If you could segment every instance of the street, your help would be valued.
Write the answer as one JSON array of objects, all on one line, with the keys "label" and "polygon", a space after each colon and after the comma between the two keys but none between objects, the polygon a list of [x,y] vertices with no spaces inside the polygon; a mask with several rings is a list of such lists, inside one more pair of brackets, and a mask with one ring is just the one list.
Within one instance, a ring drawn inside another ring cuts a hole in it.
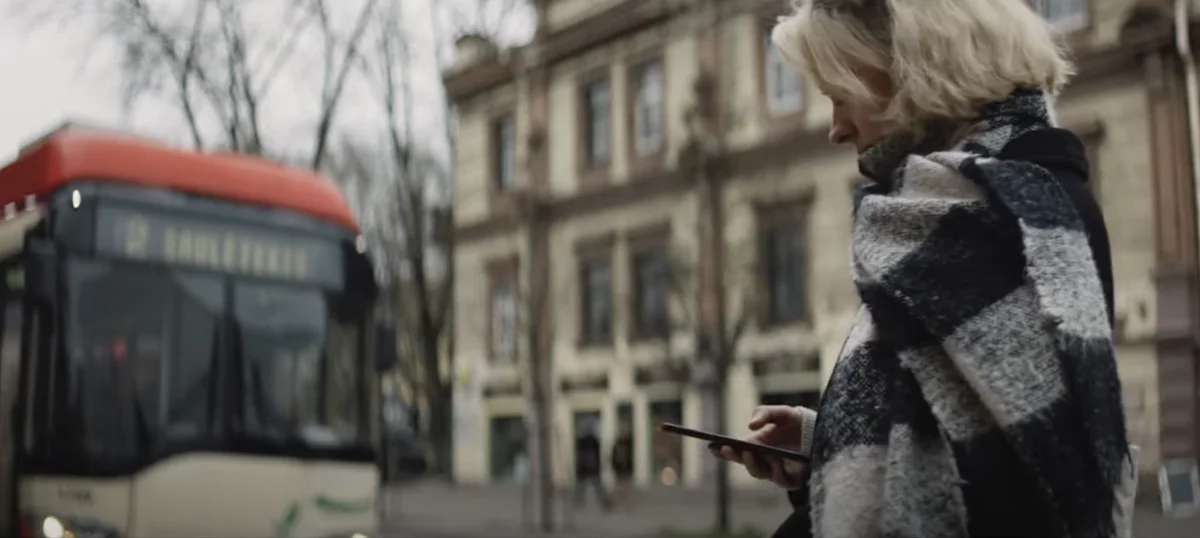
[{"label": "street", "polygon": [[[536,533],[531,510],[532,499],[523,488],[505,485],[475,486],[452,486],[432,480],[390,487],[385,493],[384,510],[384,535],[397,537],[438,536],[506,538],[527,537]],[[638,492],[630,504],[606,514],[593,503],[581,508],[574,507],[568,493],[559,494],[562,528],[552,536],[570,537],[597,536],[631,538],[655,537],[671,531],[687,535],[707,534],[713,524],[713,491],[700,489],[657,489]],[[783,495],[776,490],[761,489],[735,491],[733,509],[734,529],[736,533],[752,529],[766,535],[781,523],[791,509]],[[1188,538],[1200,536],[1200,518],[1173,520],[1163,516],[1156,505],[1141,505],[1135,518],[1135,535],[1139,538]]]}]

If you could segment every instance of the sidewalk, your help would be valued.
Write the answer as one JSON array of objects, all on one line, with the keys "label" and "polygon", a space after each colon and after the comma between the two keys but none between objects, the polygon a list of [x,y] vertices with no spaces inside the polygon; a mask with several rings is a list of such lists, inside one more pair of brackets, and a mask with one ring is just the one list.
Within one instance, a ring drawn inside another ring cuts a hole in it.
[{"label": "sidewalk", "polygon": [[[427,481],[391,487],[384,495],[385,535],[392,536],[523,538],[537,534],[532,509],[533,499],[520,487],[503,485],[485,486],[452,486],[441,482]],[[561,523],[554,537],[577,537],[652,538],[660,535],[665,528],[686,533],[702,533],[711,529],[714,523],[715,492],[710,489],[658,489],[638,492],[631,507],[604,513],[592,504],[583,508],[574,508],[568,493],[560,494],[557,506]],[[783,494],[776,489],[762,489],[734,491],[733,513],[734,531],[751,526],[768,535],[790,513],[791,508]],[[1135,536],[1139,538],[1194,538],[1200,536],[1200,517],[1174,521],[1163,516],[1156,505],[1140,505],[1135,519]]]},{"label": "sidewalk", "polygon": [[1194,538],[1200,536],[1200,517],[1195,517],[1179,520],[1170,519],[1162,514],[1160,507],[1144,505],[1138,507],[1134,522],[1134,535],[1138,538]]},{"label": "sidewalk", "polygon": [[[528,491],[516,486],[452,486],[441,482],[427,481],[391,487],[384,495],[384,533],[390,536],[453,536],[526,537],[536,533],[534,500]],[[556,518],[560,524],[554,536],[603,536],[621,538],[657,537],[665,528],[688,533],[701,533],[710,530],[714,523],[715,492],[710,489],[663,489],[638,491],[630,503],[611,512],[602,512],[591,497],[586,507],[574,507],[568,491],[557,495]],[[769,532],[792,510],[785,496],[777,490],[764,489],[734,492],[733,519],[735,530],[750,526]]]}]

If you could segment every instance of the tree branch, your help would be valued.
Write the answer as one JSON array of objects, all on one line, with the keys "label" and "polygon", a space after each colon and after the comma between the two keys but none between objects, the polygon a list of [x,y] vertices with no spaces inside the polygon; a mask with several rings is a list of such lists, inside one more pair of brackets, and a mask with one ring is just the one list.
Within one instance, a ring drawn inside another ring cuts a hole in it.
[{"label": "tree branch", "polygon": [[179,88],[179,102],[192,138],[194,147],[198,150],[206,149],[203,136],[200,131],[197,115],[190,98],[192,77],[194,73],[199,46],[201,31],[204,25],[210,3],[209,0],[201,0],[196,3],[195,13],[192,22],[192,30],[188,40],[182,66],[176,70],[176,77]]},{"label": "tree branch", "polygon": [[242,136],[247,139],[246,146],[240,149],[246,153],[261,155],[264,149],[260,126],[259,97],[254,91],[251,70],[248,59],[247,42],[245,29],[239,8],[232,4],[226,17],[226,37],[229,50],[229,64],[231,72],[231,85],[236,88],[237,94],[231,96],[231,102],[243,101],[245,108]]},{"label": "tree branch", "polygon": [[699,327],[699,310],[696,304],[695,276],[695,272],[691,266],[680,253],[673,251],[668,254],[668,284],[670,296],[674,297],[678,304],[678,309],[683,315],[683,323],[687,326],[693,328]]},{"label": "tree branch", "polygon": [[[195,109],[191,102],[191,83],[196,80],[203,86],[208,86],[207,77],[198,65],[198,56],[201,46],[204,23],[211,0],[198,0],[188,41],[186,54],[181,58],[177,50],[178,46],[175,39],[155,19],[148,6],[141,0],[127,0],[114,6],[114,18],[119,21],[133,20],[138,28],[155,46],[164,59],[167,69],[172,72],[178,88],[178,98],[194,142],[199,149],[205,145],[200,132],[199,123]],[[136,37],[127,43],[127,60],[129,54],[144,54],[144,49],[136,44],[141,40]],[[133,99],[140,92],[138,88],[127,88],[131,93],[128,98]],[[137,71],[148,67],[137,63],[127,66]],[[140,73],[133,73],[135,77],[126,81],[136,81]]]},{"label": "tree branch", "polygon": [[256,95],[267,95],[277,77],[294,53],[300,37],[308,25],[310,18],[310,13],[302,8],[299,1],[289,3],[292,7],[287,16],[284,25],[274,39],[270,39],[258,61],[254,62],[253,73],[261,73],[255,89]]},{"label": "tree branch", "polygon": [[359,45],[373,17],[378,0],[368,0],[359,14],[353,30],[346,43],[340,65],[332,79],[328,77],[334,70],[332,60],[335,55],[332,51],[333,44],[332,33],[324,0],[314,0],[320,14],[321,25],[326,34],[326,78],[322,93],[322,108],[315,136],[315,145],[310,164],[311,168],[318,169],[325,157],[329,136],[340,100],[345,88],[350,72],[359,54]]}]

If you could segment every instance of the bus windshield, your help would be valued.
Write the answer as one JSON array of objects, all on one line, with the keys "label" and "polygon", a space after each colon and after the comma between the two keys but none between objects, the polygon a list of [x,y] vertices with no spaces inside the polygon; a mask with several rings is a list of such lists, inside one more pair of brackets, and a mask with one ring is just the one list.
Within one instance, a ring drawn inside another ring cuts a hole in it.
[{"label": "bus windshield", "polygon": [[256,283],[234,284],[234,313],[239,332],[238,349],[242,371],[242,416],[247,435],[276,443],[300,442],[308,446],[347,447],[362,442],[360,391],[362,372],[356,327],[332,320],[325,295],[319,290]]},{"label": "bus windshield", "polygon": [[276,285],[229,276],[107,260],[72,258],[66,266],[65,357],[60,361],[58,400],[65,403],[63,426],[74,440],[74,452],[95,466],[128,465],[173,452],[198,449],[219,450],[239,446],[283,454],[369,447],[367,372],[361,346],[362,320],[338,314],[334,295],[323,289]]}]

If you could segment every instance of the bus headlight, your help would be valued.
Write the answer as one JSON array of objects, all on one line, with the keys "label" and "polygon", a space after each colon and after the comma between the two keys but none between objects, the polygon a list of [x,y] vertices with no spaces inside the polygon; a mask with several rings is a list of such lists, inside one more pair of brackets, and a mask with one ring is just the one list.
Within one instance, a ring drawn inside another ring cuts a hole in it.
[{"label": "bus headlight", "polygon": [[34,538],[119,538],[121,534],[111,527],[91,518],[75,518],[71,517],[35,514],[26,514],[21,523],[21,536],[30,536]]},{"label": "bus headlight", "polygon": [[371,538],[374,533],[360,532],[347,532],[345,533],[339,533],[326,538]]},{"label": "bus headlight", "polygon": [[63,538],[66,532],[66,529],[63,523],[57,518],[53,516],[48,516],[43,518],[41,526],[42,538]]}]

